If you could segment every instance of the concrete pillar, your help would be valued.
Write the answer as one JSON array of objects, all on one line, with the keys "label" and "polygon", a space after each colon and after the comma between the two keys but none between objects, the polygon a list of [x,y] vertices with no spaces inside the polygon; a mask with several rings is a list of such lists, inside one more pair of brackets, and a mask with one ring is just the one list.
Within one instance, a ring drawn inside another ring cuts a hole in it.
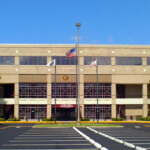
[{"label": "concrete pillar", "polygon": [[80,74],[79,79],[79,84],[80,82],[79,86],[80,84],[79,90],[80,88],[79,93],[79,105],[82,106],[82,110],[80,107],[80,113],[82,118],[84,118],[84,112],[83,114],[84,110],[84,106],[83,108],[84,104],[84,75],[82,74]]},{"label": "concrete pillar", "polygon": [[15,65],[18,66],[19,64],[19,56],[15,56]]},{"label": "concrete pillar", "polygon": [[147,65],[147,57],[143,57],[142,60],[142,65],[145,66]]},{"label": "concrete pillar", "polygon": [[112,83],[111,91],[112,93],[112,105],[111,116],[112,118],[116,118],[116,84],[114,83]]},{"label": "concrete pillar", "polygon": [[116,65],[115,57],[113,55],[111,58],[111,65],[114,66]]},{"label": "concrete pillar", "polygon": [[14,87],[15,92],[14,90],[15,96],[14,94],[15,98],[14,111],[14,117],[19,118],[19,84],[17,83],[15,83],[15,89]]},{"label": "concrete pillar", "polygon": [[51,104],[47,104],[47,118],[51,118],[51,110],[52,112],[51,108]]},{"label": "concrete pillar", "polygon": [[143,85],[143,117],[147,117],[148,115],[148,94],[147,96],[148,90],[147,85],[145,82]]},{"label": "concrete pillar", "polygon": [[48,73],[47,78],[47,118],[51,118],[51,105],[52,101],[51,96],[51,75],[52,74]]}]

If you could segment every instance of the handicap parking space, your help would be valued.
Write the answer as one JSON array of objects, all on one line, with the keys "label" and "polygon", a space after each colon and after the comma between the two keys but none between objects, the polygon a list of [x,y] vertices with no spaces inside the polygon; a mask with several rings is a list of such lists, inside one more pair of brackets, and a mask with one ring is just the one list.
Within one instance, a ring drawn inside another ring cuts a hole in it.
[{"label": "handicap parking space", "polygon": [[133,145],[141,147],[141,148],[150,149],[150,131],[145,129],[139,125],[137,126],[132,126],[132,128],[128,127],[120,128],[92,128],[95,130],[106,135],[108,135],[117,139],[124,140],[122,141],[127,142],[133,144]]},{"label": "handicap parking space", "polygon": [[[14,137],[10,139],[9,140],[9,141],[1,143],[0,148],[1,149],[71,149],[76,149],[81,150],[79,149],[84,149],[89,150],[87,149],[93,150],[91,149],[96,150],[96,147],[80,135],[72,128],[31,128]],[[17,128],[14,129],[17,130]]]}]

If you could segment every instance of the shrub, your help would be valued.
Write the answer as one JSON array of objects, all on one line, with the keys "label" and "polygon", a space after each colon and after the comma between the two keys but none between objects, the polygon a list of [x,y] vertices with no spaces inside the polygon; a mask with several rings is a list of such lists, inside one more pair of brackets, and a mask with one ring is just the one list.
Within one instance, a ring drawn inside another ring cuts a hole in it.
[{"label": "shrub", "polygon": [[82,118],[81,121],[90,121],[90,119],[88,118]]},{"label": "shrub", "polygon": [[55,118],[51,118],[51,121],[55,121]]},{"label": "shrub", "polygon": [[5,121],[5,118],[0,118],[0,121]]},{"label": "shrub", "polygon": [[150,121],[150,117],[137,117],[136,120],[143,121]]},{"label": "shrub", "polygon": [[18,118],[10,118],[6,121],[20,121],[20,119]]},{"label": "shrub", "polygon": [[16,118],[15,121],[20,121],[20,119],[18,118]]},{"label": "shrub", "polygon": [[9,118],[8,121],[15,121],[15,118]]},{"label": "shrub", "polygon": [[55,121],[55,118],[42,118],[42,121]]},{"label": "shrub", "polygon": [[50,118],[42,118],[42,121],[50,121]]},{"label": "shrub", "polygon": [[124,118],[112,118],[112,121],[124,121]]}]

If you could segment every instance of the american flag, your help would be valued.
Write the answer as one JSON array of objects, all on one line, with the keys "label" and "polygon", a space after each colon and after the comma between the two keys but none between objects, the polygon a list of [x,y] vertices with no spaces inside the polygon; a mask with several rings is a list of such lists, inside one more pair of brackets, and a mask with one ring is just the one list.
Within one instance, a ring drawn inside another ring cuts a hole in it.
[{"label": "american flag", "polygon": [[66,58],[75,57],[76,55],[76,48],[72,48],[74,49],[69,49],[71,50],[67,51],[66,56]]}]

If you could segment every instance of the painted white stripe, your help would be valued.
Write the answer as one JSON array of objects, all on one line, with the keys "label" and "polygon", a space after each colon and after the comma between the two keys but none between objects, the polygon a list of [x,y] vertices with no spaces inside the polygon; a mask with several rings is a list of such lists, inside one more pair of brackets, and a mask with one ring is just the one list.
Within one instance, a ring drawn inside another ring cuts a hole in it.
[{"label": "painted white stripe", "polygon": [[142,139],[144,140],[140,139],[131,139],[127,140],[123,140],[126,141],[150,141],[150,139]]},{"label": "painted white stripe", "polygon": [[22,134],[27,135],[36,134],[34,135],[39,134],[45,134],[58,135],[63,135],[61,134],[70,135],[68,134],[73,135],[77,135],[77,133],[24,133]]},{"label": "painted white stripe", "polygon": [[[69,136],[67,135],[60,135],[62,136],[58,135],[18,135],[20,136],[31,137],[36,136],[40,137],[41,136],[54,136],[52,137],[58,136],[60,137],[63,136],[61,137],[65,136]],[[80,136],[78,135],[74,135],[70,137],[76,136]]]},{"label": "painted white stripe", "polygon": [[132,142],[132,144],[127,142],[124,142],[124,145],[129,146],[127,147],[135,148],[135,144],[134,146]]},{"label": "painted white stripe", "polygon": [[131,144],[143,145],[150,145],[150,143],[133,143]]},{"label": "painted white stripe", "polygon": [[93,145],[91,144],[4,144],[1,146],[46,146],[57,145],[55,146],[60,145],[64,145],[68,146],[72,145],[70,146],[75,145]]},{"label": "painted white stripe", "polygon": [[141,138],[140,139],[144,138],[148,138],[146,139],[150,138],[150,137],[138,137],[140,136],[137,137],[133,136],[135,137],[131,136],[133,137],[116,137],[119,138],[123,138],[121,139],[129,138],[130,139],[135,138],[133,139],[137,138]]},{"label": "painted white stripe", "polygon": [[138,146],[136,146],[136,150],[147,150],[144,148],[142,148]]},{"label": "painted white stripe", "polygon": [[[41,137],[17,137],[14,139],[41,139]],[[71,138],[79,139],[83,139],[83,137],[61,137],[61,138],[66,139],[73,139]],[[42,137],[42,139],[54,139],[54,137]],[[59,138],[60,139],[60,137],[55,137],[56,139]]]},{"label": "painted white stripe", "polygon": [[135,128],[142,128],[139,126],[135,126]]},{"label": "painted white stripe", "polygon": [[52,142],[63,141],[88,141],[86,140],[17,140],[19,141],[15,140],[12,140],[8,142],[47,142],[54,141]]}]

